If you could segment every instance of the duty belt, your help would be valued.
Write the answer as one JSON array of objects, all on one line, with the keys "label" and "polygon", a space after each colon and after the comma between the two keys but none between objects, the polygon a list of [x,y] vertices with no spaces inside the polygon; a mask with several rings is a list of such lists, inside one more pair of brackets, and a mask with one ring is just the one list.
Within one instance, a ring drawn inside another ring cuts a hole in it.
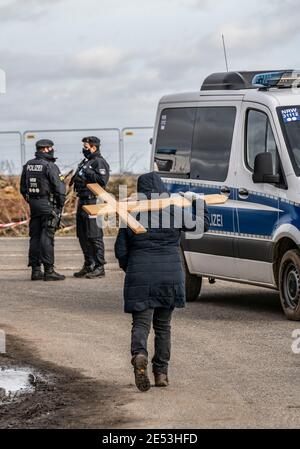
[{"label": "duty belt", "polygon": [[28,198],[31,199],[49,199],[49,196],[48,195],[40,196],[41,195],[37,196],[32,196],[28,195]]},{"label": "duty belt", "polygon": [[79,200],[80,204],[85,204],[85,202],[89,202],[91,200],[96,200],[96,197],[94,195],[90,195],[90,196],[79,197]]}]

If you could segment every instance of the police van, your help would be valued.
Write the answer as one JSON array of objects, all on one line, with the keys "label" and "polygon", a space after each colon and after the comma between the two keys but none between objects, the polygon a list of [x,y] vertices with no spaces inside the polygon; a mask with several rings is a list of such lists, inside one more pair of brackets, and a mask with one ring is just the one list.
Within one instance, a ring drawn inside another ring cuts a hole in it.
[{"label": "police van", "polygon": [[210,219],[210,231],[200,240],[183,239],[182,246],[186,271],[187,301],[195,301],[200,294],[203,276],[213,282],[218,279],[261,286],[279,290],[283,309],[288,319],[300,321],[300,99],[300,72],[290,71],[214,73],[205,79],[200,92],[165,96],[159,102],[153,141],[153,168],[158,170],[171,193],[186,191],[204,194],[223,194],[229,198],[225,204],[209,207]]}]

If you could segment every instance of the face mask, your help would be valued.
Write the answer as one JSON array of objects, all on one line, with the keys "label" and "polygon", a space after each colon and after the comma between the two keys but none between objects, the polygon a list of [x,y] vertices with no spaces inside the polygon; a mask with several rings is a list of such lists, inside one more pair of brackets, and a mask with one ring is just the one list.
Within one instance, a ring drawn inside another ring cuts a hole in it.
[{"label": "face mask", "polygon": [[43,156],[49,159],[54,159],[54,148],[53,150],[43,153],[45,155]]},{"label": "face mask", "polygon": [[82,150],[84,157],[88,159],[91,154],[91,153],[88,149],[84,148]]}]

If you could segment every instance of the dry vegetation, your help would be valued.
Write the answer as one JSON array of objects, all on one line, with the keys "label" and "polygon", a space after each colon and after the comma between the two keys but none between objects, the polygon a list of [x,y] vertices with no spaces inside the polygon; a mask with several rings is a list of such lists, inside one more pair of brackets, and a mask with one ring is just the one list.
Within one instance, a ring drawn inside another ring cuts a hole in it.
[{"label": "dry vegetation", "polygon": [[[29,219],[29,211],[28,206],[21,195],[19,189],[20,178],[16,176],[8,176],[0,175],[0,224],[4,224],[12,222],[17,222]],[[74,235],[75,229],[75,213],[77,200],[72,188],[68,188],[67,198],[64,210],[64,216],[62,220],[62,228],[58,233],[58,235]],[[128,189],[128,195],[131,195],[136,189],[136,177],[132,176],[112,176],[108,186],[108,191],[118,197],[119,191],[119,185],[127,185]],[[28,236],[28,225],[19,225],[4,229],[0,229],[0,236]],[[114,230],[105,229],[105,234],[111,234],[116,232]]]}]

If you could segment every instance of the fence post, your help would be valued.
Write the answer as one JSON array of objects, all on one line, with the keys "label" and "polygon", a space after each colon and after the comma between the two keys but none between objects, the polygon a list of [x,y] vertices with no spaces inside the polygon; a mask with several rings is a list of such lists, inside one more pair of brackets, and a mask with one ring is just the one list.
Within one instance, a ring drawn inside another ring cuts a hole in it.
[{"label": "fence post", "polygon": [[0,354],[5,354],[6,352],[6,335],[4,331],[2,330],[0,330]]},{"label": "fence post", "polygon": [[25,138],[26,134],[24,132],[21,136],[21,159],[22,167],[26,162],[26,153]]},{"label": "fence post", "polygon": [[119,149],[120,167],[120,174],[122,175],[124,172],[124,131],[119,129]]},{"label": "fence post", "polygon": [[5,94],[6,92],[6,72],[2,69],[0,69],[0,94]]}]

